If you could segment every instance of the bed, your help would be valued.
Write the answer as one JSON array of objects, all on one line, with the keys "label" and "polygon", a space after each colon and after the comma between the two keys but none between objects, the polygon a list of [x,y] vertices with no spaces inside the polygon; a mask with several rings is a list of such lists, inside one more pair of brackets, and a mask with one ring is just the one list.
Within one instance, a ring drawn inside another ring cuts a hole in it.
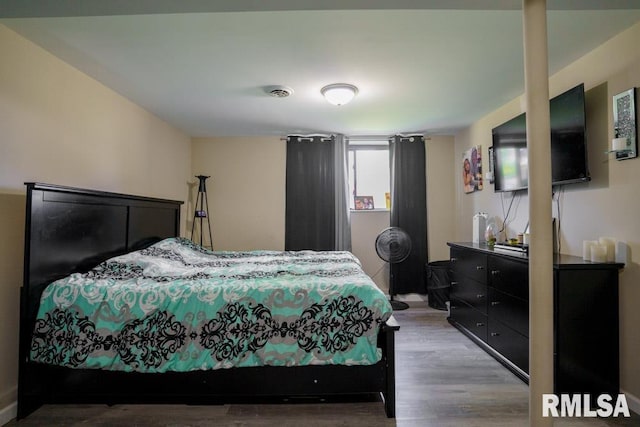
[{"label": "bed", "polygon": [[[395,417],[394,336],[399,327],[384,304],[346,291],[334,299],[314,299],[294,316],[292,306],[301,306],[301,295],[328,294],[325,285],[293,292],[293,301],[282,297],[275,284],[284,278],[307,277],[301,286],[312,286],[307,278],[355,276],[354,258],[347,253],[281,253],[270,251],[236,252],[211,252],[179,237],[181,202],[27,182],[24,282],[21,293],[18,418],[23,418],[45,403],[162,403],[219,404],[241,400],[259,401],[270,398],[382,397],[387,417]],[[321,331],[336,320],[336,311],[349,312],[348,327],[340,333],[301,333],[294,330]],[[138,304],[130,304],[131,292],[114,287],[116,283],[152,289]],[[196,288],[175,287],[159,296],[157,288],[176,281],[176,275]],[[187,294],[198,296],[196,309],[186,307]],[[114,306],[96,300],[96,295],[109,293]],[[121,322],[120,330],[111,332],[105,320]],[[162,339],[147,340],[150,331],[161,331]],[[224,291],[206,293],[213,281]],[[222,324],[233,329],[235,334],[219,333]],[[74,294],[75,285],[86,282],[87,288]],[[203,301],[215,309],[212,313],[201,309]],[[270,294],[264,289],[274,287]]]}]

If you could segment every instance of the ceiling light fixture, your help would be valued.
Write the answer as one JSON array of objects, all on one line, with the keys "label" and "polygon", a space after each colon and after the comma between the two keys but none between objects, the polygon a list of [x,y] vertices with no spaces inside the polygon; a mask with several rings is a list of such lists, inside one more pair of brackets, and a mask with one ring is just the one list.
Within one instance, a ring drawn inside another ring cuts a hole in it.
[{"label": "ceiling light fixture", "polygon": [[356,86],[349,84],[340,83],[328,85],[322,88],[321,92],[327,101],[333,104],[338,106],[346,104],[354,98],[358,92],[358,88]]}]

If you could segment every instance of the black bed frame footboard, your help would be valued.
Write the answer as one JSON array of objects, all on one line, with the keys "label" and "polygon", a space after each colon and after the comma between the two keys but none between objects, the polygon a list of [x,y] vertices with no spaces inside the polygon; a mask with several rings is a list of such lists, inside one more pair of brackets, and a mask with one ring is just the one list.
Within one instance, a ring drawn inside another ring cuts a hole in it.
[{"label": "black bed frame footboard", "polygon": [[158,374],[129,373],[99,370],[84,370],[50,366],[29,361],[30,342],[41,294],[48,283],[75,272],[84,271],[111,257],[147,246],[163,238],[178,236],[180,228],[180,207],[183,202],[27,182],[27,201],[25,243],[24,284],[21,291],[18,408],[18,418],[24,418],[43,404],[54,403],[159,403],[218,404],[247,398],[254,399],[277,397],[316,397],[362,395],[381,395],[384,400],[386,416],[395,417],[395,375],[394,336],[399,327],[392,316],[380,329],[377,346],[382,349],[382,358],[376,365],[364,366],[325,365],[321,366],[239,368],[181,373],[173,372]]},{"label": "black bed frame footboard", "polygon": [[[395,391],[393,350],[378,363],[370,366],[314,366],[237,368],[207,371],[194,371],[185,373],[173,372],[158,374],[126,373],[122,372],[91,370],[77,370],[26,362],[18,408],[18,418],[24,418],[43,404],[50,403],[77,403],[128,404],[149,403],[220,404],[232,402],[259,401],[264,398],[318,398],[327,397],[332,398],[382,395],[387,417],[395,417]],[[387,341],[386,346],[393,346],[394,333],[398,326],[383,326],[379,339]]]}]

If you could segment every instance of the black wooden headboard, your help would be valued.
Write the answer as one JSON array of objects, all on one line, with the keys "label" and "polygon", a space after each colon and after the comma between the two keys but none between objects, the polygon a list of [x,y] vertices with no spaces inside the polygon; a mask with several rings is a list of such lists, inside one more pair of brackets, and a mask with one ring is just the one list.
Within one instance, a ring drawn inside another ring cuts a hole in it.
[{"label": "black wooden headboard", "polygon": [[28,355],[28,347],[41,295],[47,284],[73,273],[88,270],[106,259],[147,246],[163,238],[179,236],[180,227],[180,206],[184,202],[36,183],[26,183],[27,189],[25,239],[24,282],[21,291],[21,304],[20,359],[21,368]]}]

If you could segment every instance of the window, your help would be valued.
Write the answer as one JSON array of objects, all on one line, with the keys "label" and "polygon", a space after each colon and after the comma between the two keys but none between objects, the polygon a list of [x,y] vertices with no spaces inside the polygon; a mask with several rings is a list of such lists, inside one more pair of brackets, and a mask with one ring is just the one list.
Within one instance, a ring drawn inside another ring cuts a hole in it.
[{"label": "window", "polygon": [[373,208],[378,209],[387,209],[387,203],[386,198],[390,191],[389,150],[389,146],[388,141],[349,141],[349,191],[352,196],[350,199],[350,208],[355,210],[355,197],[373,197]]}]

